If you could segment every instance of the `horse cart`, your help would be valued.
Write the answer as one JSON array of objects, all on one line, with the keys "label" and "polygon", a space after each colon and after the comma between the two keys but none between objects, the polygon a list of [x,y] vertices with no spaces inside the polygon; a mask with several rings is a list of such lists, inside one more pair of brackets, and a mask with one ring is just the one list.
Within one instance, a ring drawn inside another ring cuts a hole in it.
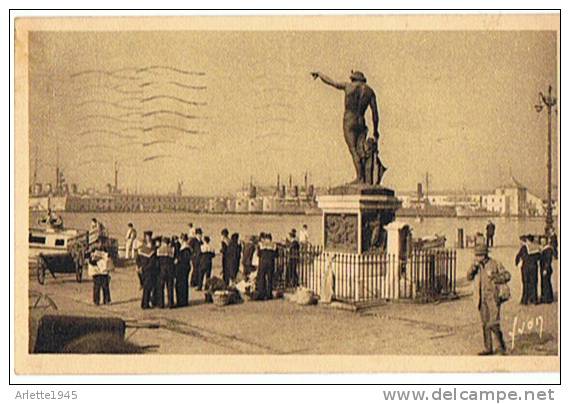
[{"label": "horse cart", "polygon": [[50,273],[54,279],[56,273],[67,274],[74,274],[77,282],[81,282],[82,279],[83,269],[88,251],[89,243],[87,232],[73,229],[37,228],[33,228],[29,230],[29,262],[31,266],[36,268],[36,274],[38,282],[43,285],[46,279],[46,273]]},{"label": "horse cart", "polygon": [[[43,285],[46,279],[46,273],[50,273],[55,280],[55,273],[66,274],[74,274],[77,282],[81,282],[84,268],[88,259],[90,248],[97,240],[97,235],[83,230],[47,227],[29,228],[29,261],[30,267],[35,267],[38,282]],[[118,255],[118,243],[116,239],[106,238],[106,246],[112,259],[115,260]]]}]

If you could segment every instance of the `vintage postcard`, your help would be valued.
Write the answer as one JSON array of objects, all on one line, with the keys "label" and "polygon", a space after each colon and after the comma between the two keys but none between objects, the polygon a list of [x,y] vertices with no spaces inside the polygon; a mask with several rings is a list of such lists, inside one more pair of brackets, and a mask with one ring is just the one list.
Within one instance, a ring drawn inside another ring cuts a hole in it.
[{"label": "vintage postcard", "polygon": [[20,18],[16,20],[15,67],[16,228],[15,235],[15,362],[17,374],[70,374],[360,372],[559,372],[559,85],[559,14],[473,15]]}]

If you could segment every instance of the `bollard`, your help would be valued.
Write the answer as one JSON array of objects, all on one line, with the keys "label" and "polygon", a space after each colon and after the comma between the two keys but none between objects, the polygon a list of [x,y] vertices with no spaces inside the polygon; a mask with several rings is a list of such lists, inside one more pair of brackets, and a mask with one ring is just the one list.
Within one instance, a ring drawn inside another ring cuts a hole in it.
[{"label": "bollard", "polygon": [[457,248],[461,248],[462,250],[465,246],[464,241],[464,229],[462,228],[458,228],[457,231]]}]

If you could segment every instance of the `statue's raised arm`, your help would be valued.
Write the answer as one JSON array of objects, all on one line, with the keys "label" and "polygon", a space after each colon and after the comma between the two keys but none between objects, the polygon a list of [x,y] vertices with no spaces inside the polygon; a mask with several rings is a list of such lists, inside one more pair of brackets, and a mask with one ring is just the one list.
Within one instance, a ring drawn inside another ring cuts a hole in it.
[{"label": "statue's raised arm", "polygon": [[320,72],[312,72],[311,74],[314,80],[315,79],[320,78],[324,83],[329,85],[338,89],[344,90],[346,86],[346,83],[337,82],[331,78],[324,74]]}]

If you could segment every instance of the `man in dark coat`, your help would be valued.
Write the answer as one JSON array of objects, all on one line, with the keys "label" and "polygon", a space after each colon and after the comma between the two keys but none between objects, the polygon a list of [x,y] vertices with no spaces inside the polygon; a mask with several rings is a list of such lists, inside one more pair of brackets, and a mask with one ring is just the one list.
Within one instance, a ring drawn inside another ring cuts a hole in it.
[{"label": "man in dark coat", "polygon": [[177,260],[178,256],[181,246],[180,240],[178,236],[177,235],[173,235],[171,239],[171,244],[174,249],[174,258],[175,262]]},{"label": "man in dark coat", "polygon": [[245,245],[243,251],[242,262],[244,269],[244,274],[247,279],[252,272],[256,271],[256,267],[253,264],[253,257],[256,252],[257,244],[257,236],[251,236],[249,241]]},{"label": "man in dark coat", "polygon": [[197,290],[201,290],[204,285],[204,282],[210,279],[212,270],[212,261],[215,256],[215,251],[214,247],[210,243],[210,239],[207,235],[204,239],[204,242],[201,246],[201,251],[199,257],[198,272],[199,276],[198,279]]},{"label": "man in dark coat", "polygon": [[190,286],[197,287],[199,282],[200,275],[199,268],[199,264],[201,251],[202,239],[202,231],[199,227],[195,231],[195,236],[190,238],[189,245],[192,257],[191,256],[192,270]]},{"label": "man in dark coat", "polygon": [[264,234],[264,237],[260,240],[259,248],[257,253],[259,257],[259,267],[258,269],[256,291],[258,300],[268,300],[273,298],[273,278],[275,270],[275,263],[277,256],[277,246],[273,243],[271,234]]},{"label": "man in dark coat", "polygon": [[552,266],[552,260],[558,258],[557,253],[552,244],[552,238],[548,237],[545,244],[542,249],[540,261],[541,277],[541,288],[540,303],[551,304],[554,300],[552,284],[551,279],[553,271]]},{"label": "man in dark coat", "polygon": [[486,227],[486,241],[487,247],[493,247],[494,245],[495,225],[492,221],[489,221]]},{"label": "man in dark coat", "polygon": [[185,233],[181,239],[181,244],[176,263],[176,274],[175,278],[176,290],[176,299],[177,307],[183,307],[188,306],[189,294],[188,279],[190,271],[191,261],[191,252],[188,243],[188,237]]},{"label": "man in dark coat", "polygon": [[492,336],[494,334],[499,344],[499,352],[502,354],[506,353],[506,346],[500,326],[501,317],[500,312],[502,302],[499,298],[497,291],[497,284],[506,284],[510,279],[510,273],[506,271],[501,263],[489,257],[487,245],[484,244],[475,246],[475,261],[467,275],[467,279],[471,281],[478,275],[478,307],[482,323],[485,350],[479,353],[479,355],[490,355],[494,354]]},{"label": "man in dark coat", "polygon": [[152,239],[152,232],[147,231],[145,234],[145,243],[138,251],[136,259],[137,265],[140,269],[143,286],[143,291],[141,305],[142,310],[151,308],[151,303],[153,291],[155,289],[155,285],[158,267],[157,265],[155,248]]},{"label": "man in dark coat", "polygon": [[298,265],[300,257],[300,245],[297,239],[295,232],[291,231],[287,240],[288,256],[287,264],[286,281],[286,286],[296,288],[299,284],[298,269]]},{"label": "man in dark coat", "polygon": [[237,275],[239,271],[239,267],[242,249],[239,240],[239,234],[237,233],[232,234],[232,235],[226,251],[226,268],[224,268],[224,280],[228,286],[231,282],[235,282]]},{"label": "man in dark coat", "polygon": [[515,258],[515,265],[519,265],[520,262],[522,262],[521,272],[523,284],[523,291],[520,304],[526,305],[538,303],[538,268],[541,255],[540,247],[534,243],[534,236],[530,235],[527,235],[519,237],[523,243]]},{"label": "man in dark coat", "polygon": [[225,283],[229,285],[229,273],[230,273],[227,262],[227,252],[228,246],[230,242],[228,229],[224,228],[221,232],[221,246],[220,251],[222,258],[222,276]]},{"label": "man in dark coat", "polygon": [[171,244],[171,240],[167,237],[163,237],[160,245],[157,250],[157,258],[159,267],[160,285],[157,298],[159,307],[165,308],[165,287],[168,297],[168,308],[174,308],[174,280],[175,276],[174,257],[174,249]]}]

